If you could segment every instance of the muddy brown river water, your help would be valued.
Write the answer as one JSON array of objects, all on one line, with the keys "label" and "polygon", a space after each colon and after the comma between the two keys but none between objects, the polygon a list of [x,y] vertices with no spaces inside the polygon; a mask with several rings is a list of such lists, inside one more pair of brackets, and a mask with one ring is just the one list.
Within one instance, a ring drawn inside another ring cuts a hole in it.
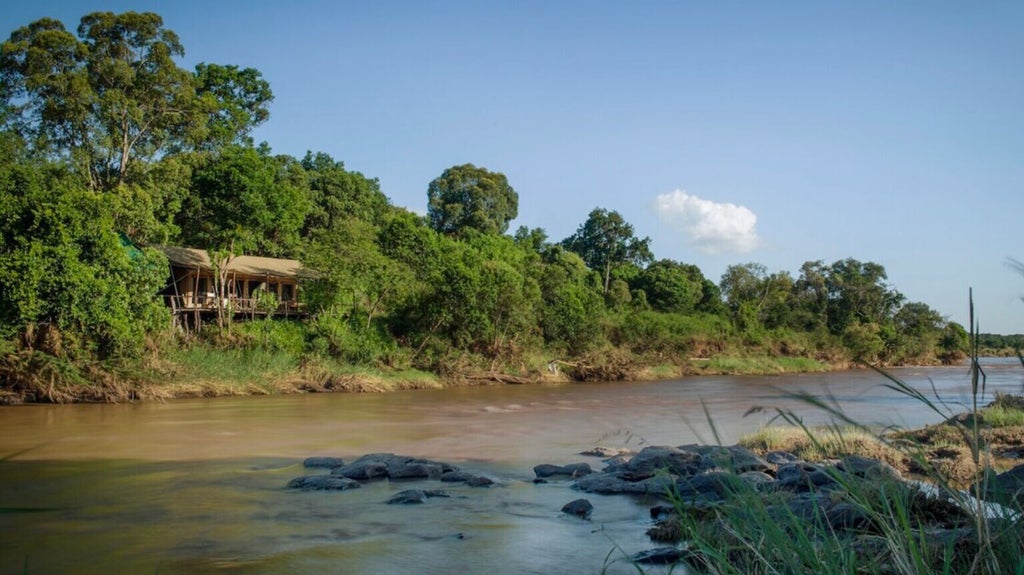
[{"label": "muddy brown river water", "polygon": [[[500,573],[637,573],[624,557],[653,546],[644,535],[650,502],[623,496],[588,496],[595,508],[590,522],[560,514],[562,504],[582,496],[565,481],[532,485],[534,464],[586,461],[600,469],[600,461],[576,454],[593,446],[640,449],[644,446],[716,441],[704,411],[706,405],[722,442],[729,443],[765,424],[773,410],[743,416],[753,405],[794,410],[811,423],[825,423],[828,417],[785,395],[799,390],[829,396],[854,419],[871,424],[915,427],[942,419],[915,401],[882,387],[886,380],[874,372],[863,370],[826,374],[755,377],[697,377],[663,382],[481,387],[371,395],[334,394],[211,399],[119,405],[30,406],[0,407],[0,495],[0,573]],[[306,474],[301,460],[314,455],[353,457],[372,452],[390,452],[447,461],[497,481],[493,487],[477,488],[426,481],[380,481],[346,492],[301,492],[284,489],[290,478]],[[893,374],[930,395],[935,391],[956,410],[970,398],[967,367],[896,369]],[[986,360],[987,391],[1021,392],[1024,372],[1017,360]],[[389,495],[407,488],[447,489],[451,498],[434,498],[419,506],[385,505]]]}]

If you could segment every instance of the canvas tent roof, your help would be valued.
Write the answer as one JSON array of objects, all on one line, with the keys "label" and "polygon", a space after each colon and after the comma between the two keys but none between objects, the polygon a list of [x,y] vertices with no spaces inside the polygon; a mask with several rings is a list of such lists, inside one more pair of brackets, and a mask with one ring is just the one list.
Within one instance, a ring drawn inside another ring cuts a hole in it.
[{"label": "canvas tent roof", "polygon": [[[282,259],[255,256],[239,255],[232,258],[228,265],[228,270],[240,274],[258,276],[267,276],[293,278],[310,278],[315,277],[315,273],[304,267],[298,260]],[[205,271],[212,271],[211,260],[206,250],[169,246],[152,246],[165,254],[173,265],[194,269],[198,268]]]}]

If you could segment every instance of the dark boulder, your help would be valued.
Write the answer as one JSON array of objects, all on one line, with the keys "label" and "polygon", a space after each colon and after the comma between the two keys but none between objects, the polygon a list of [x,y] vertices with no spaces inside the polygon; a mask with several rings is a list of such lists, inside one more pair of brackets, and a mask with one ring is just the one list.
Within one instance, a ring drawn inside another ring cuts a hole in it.
[{"label": "dark boulder", "polygon": [[454,483],[464,483],[475,477],[474,475],[464,471],[450,471],[441,475],[439,479],[443,482]]},{"label": "dark boulder", "polygon": [[777,481],[766,485],[776,490],[782,490],[797,493],[838,488],[840,486],[837,477],[838,471],[831,471],[823,466],[803,462],[781,465],[776,472]]},{"label": "dark boulder", "polygon": [[440,478],[444,472],[444,467],[440,464],[433,462],[415,460],[388,466],[388,476],[392,479],[413,479]]},{"label": "dark boulder", "polygon": [[750,491],[750,485],[737,476],[727,472],[710,472],[681,478],[675,481],[675,491],[674,495],[683,501],[691,502],[697,500],[702,500],[710,503],[726,500],[744,491]]},{"label": "dark boulder", "polygon": [[738,445],[730,446],[714,446],[687,445],[678,447],[681,450],[699,453],[704,460],[703,465],[709,469],[715,467],[738,474],[750,471],[764,472],[772,469],[772,465],[748,449]]},{"label": "dark boulder", "polygon": [[844,458],[836,466],[836,468],[857,477],[869,479],[898,479],[901,477],[899,471],[887,463],[881,460],[853,455]]},{"label": "dark boulder", "polygon": [[308,468],[335,468],[345,466],[344,462],[341,458],[333,457],[309,457],[304,460],[303,465]]},{"label": "dark boulder", "polygon": [[801,460],[799,457],[789,452],[783,451],[773,451],[766,454],[764,458],[768,463],[775,465],[783,465],[783,464],[800,462]]},{"label": "dark boulder", "polygon": [[852,530],[865,531],[872,523],[871,516],[862,507],[846,502],[842,502],[835,505],[826,512],[826,519],[830,527],[834,530]]},{"label": "dark boulder", "polygon": [[671,565],[680,561],[682,557],[682,553],[677,548],[671,547],[663,547],[636,553],[632,558],[634,562],[641,564]]},{"label": "dark boulder", "polygon": [[332,475],[315,475],[299,477],[292,480],[287,484],[287,488],[306,490],[344,490],[362,487],[359,482],[348,478]]},{"label": "dark boulder", "polygon": [[982,498],[1006,505],[1012,505],[1019,509],[1024,509],[1024,464],[1020,464],[1005,472],[997,475],[989,473],[981,483],[982,484],[973,486],[972,491],[982,493]]},{"label": "dark boulder", "polygon": [[466,485],[470,487],[488,487],[494,484],[494,481],[486,477],[480,476],[475,476],[466,481]]},{"label": "dark boulder", "polygon": [[574,488],[586,492],[600,494],[620,494],[653,495],[668,498],[674,486],[674,479],[667,475],[660,475],[638,480],[634,480],[632,476],[625,475],[618,473],[600,473],[582,477],[576,481]]},{"label": "dark boulder", "polygon": [[690,450],[683,450],[669,446],[651,446],[642,450],[625,464],[610,467],[608,471],[625,471],[629,476],[639,479],[650,477],[660,472],[665,472],[677,475],[693,475],[706,470],[711,467],[700,453]]},{"label": "dark boulder", "polygon": [[446,472],[457,471],[457,468],[447,463],[427,460],[387,453],[375,453],[362,456],[346,466],[334,469],[332,473],[359,480],[367,480],[377,478],[406,479],[440,478]]},{"label": "dark boulder", "polygon": [[377,461],[357,461],[348,465],[338,468],[333,469],[331,474],[361,481],[389,477],[388,468],[384,463]]},{"label": "dark boulder", "polygon": [[557,476],[578,477],[589,475],[593,472],[588,463],[577,463],[561,466],[549,464],[542,464],[534,467],[534,473],[539,478],[545,478]]},{"label": "dark boulder", "polygon": [[450,497],[446,492],[437,490],[420,490],[413,489],[401,491],[397,493],[387,500],[387,504],[421,504],[426,502],[429,498],[442,497]]},{"label": "dark boulder", "polygon": [[578,499],[564,505],[561,509],[562,512],[571,515],[587,520],[590,518],[593,510],[593,505],[586,499]]}]

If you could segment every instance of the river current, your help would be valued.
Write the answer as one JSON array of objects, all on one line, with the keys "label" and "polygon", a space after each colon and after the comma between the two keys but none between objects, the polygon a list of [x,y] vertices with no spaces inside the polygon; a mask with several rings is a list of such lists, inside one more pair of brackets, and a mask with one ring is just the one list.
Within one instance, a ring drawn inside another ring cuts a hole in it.
[{"label": "river current", "polygon": [[[827,398],[855,420],[879,426],[916,427],[943,419],[917,401],[884,387],[888,380],[869,369],[816,375],[695,377],[661,382],[476,387],[370,395],[333,394],[209,399],[115,405],[21,406],[0,409],[0,573],[498,573],[637,573],[625,557],[654,546],[645,535],[651,501],[622,496],[587,495],[595,508],[590,522],[560,514],[561,505],[583,496],[563,480],[534,486],[532,468],[536,464],[586,462],[599,469],[600,461],[577,453],[596,446],[639,450],[647,445],[731,442],[767,423],[777,409],[791,410],[810,424],[827,423],[831,417],[791,396],[802,391]],[[378,451],[447,461],[497,482],[487,489],[428,481],[378,481],[346,492],[300,492],[284,488],[290,479],[312,472],[301,465],[306,456],[355,457]],[[971,401],[967,367],[893,369],[892,374],[956,412]],[[986,402],[996,391],[1021,393],[1024,373],[1018,360],[987,360]],[[451,496],[416,506],[385,505],[392,493],[408,488],[445,489]],[[751,407],[766,408],[746,416]]]}]

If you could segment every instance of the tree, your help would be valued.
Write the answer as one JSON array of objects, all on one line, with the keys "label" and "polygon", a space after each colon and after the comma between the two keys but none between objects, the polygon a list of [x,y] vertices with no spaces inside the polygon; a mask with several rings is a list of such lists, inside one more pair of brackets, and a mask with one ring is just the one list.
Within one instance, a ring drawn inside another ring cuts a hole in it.
[{"label": "tree", "polygon": [[578,255],[557,245],[545,251],[543,263],[537,274],[543,300],[540,311],[540,325],[545,341],[549,343],[564,346],[570,354],[579,354],[599,344],[603,340],[602,327],[600,321],[604,314],[605,305],[597,286],[596,272],[590,271]]},{"label": "tree", "polygon": [[816,331],[827,327],[829,300],[830,296],[827,278],[832,270],[820,260],[806,262],[801,266],[800,275],[793,287],[793,326],[806,331]]},{"label": "tree", "polygon": [[69,162],[94,190],[112,190],[142,174],[139,165],[162,155],[195,146],[209,148],[233,142],[245,142],[252,127],[267,119],[266,105],[272,97],[269,87],[256,70],[201,64],[194,75],[176,64],[174,59],[185,54],[177,34],[164,28],[161,16],[150,12],[95,12],[82,17],[75,38],[58,19],[43,18],[14,31],[0,47],[0,97],[5,127],[22,135],[39,154]]},{"label": "tree", "polygon": [[695,275],[692,266],[664,258],[651,264],[641,272],[633,286],[644,291],[651,309],[662,312],[683,313],[693,312],[703,295],[703,278],[698,268]]},{"label": "tree", "polygon": [[308,235],[319,229],[331,229],[336,221],[353,218],[372,223],[378,223],[384,216],[390,207],[388,198],[381,192],[378,179],[369,179],[359,172],[346,171],[343,163],[335,160],[328,154],[320,152],[315,154],[308,152],[301,162],[307,176],[311,206],[304,227],[303,235]]},{"label": "tree", "polygon": [[155,250],[134,248],[115,231],[110,203],[99,193],[83,189],[70,182],[45,178],[34,166],[24,165],[0,172],[0,336],[19,335],[23,346],[55,354],[87,359],[132,356],[141,353],[146,333],[169,324],[167,310],[155,296],[164,283],[167,272],[167,260]]},{"label": "tree", "polygon": [[318,276],[307,291],[313,293],[313,310],[323,310],[339,304],[349,313],[349,320],[365,323],[366,330],[378,315],[388,312],[394,304],[405,296],[413,282],[413,273],[410,268],[385,256],[378,247],[376,230],[369,223],[355,219],[338,220],[330,230],[319,230],[311,239],[303,262],[317,271]]},{"label": "tree", "polygon": [[195,87],[199,113],[206,116],[205,128],[201,134],[194,135],[197,148],[214,149],[232,144],[252,145],[251,131],[269,118],[268,104],[273,101],[273,94],[269,84],[258,70],[230,65],[201,63],[196,66],[194,75]]},{"label": "tree", "polygon": [[649,247],[650,238],[639,239],[634,236],[633,227],[625,221],[618,212],[596,208],[590,212],[587,221],[580,225],[575,233],[561,242],[564,247],[580,255],[590,268],[600,272],[604,280],[604,293],[608,292],[613,269],[624,264],[642,265],[654,259]]},{"label": "tree", "polygon": [[284,156],[273,157],[266,148],[230,146],[195,169],[192,177],[191,192],[177,218],[184,244],[211,249],[221,249],[233,246],[234,251],[274,257],[290,257],[295,255],[299,245],[299,232],[310,207],[301,166],[291,158]]},{"label": "tree", "polygon": [[468,227],[489,234],[502,234],[506,232],[510,221],[516,217],[518,212],[518,196],[503,174],[469,164],[450,167],[428,185],[428,217],[431,227],[440,233],[457,234]]},{"label": "tree", "polygon": [[829,269],[826,278],[829,300],[827,311],[828,325],[833,334],[843,334],[848,326],[854,323],[867,323],[882,325],[891,322],[894,313],[905,297],[885,283],[887,277],[884,267],[879,264],[871,262],[862,262],[849,258],[833,263]]}]

